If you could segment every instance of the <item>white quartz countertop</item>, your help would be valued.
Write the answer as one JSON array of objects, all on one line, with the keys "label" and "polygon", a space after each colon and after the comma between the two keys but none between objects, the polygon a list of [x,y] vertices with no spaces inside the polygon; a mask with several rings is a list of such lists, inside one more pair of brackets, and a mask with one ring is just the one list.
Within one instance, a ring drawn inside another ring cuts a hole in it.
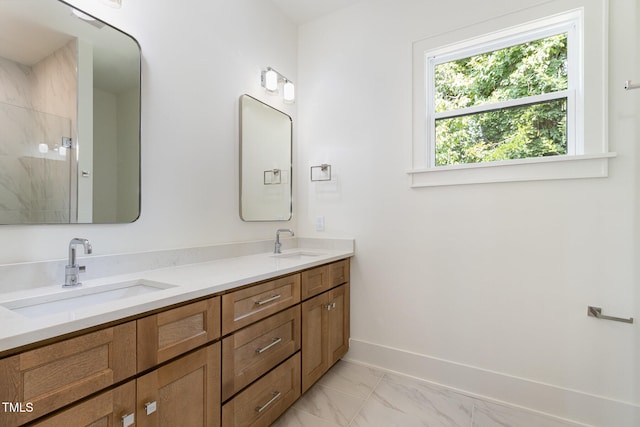
[{"label": "white quartz countertop", "polygon": [[[77,309],[48,314],[30,315],[21,314],[8,308],[17,301],[27,298],[58,299],[63,293],[72,291],[58,285],[0,294],[0,353],[43,340],[144,313],[153,310],[232,289],[241,286],[269,279],[353,256],[353,249],[313,249],[298,248],[284,252],[282,258],[270,253],[264,253],[139,272],[90,280],[82,280],[81,288],[90,292],[96,288],[111,284],[135,281],[153,282],[170,287],[145,294],[118,299],[113,301],[93,303]],[[286,256],[302,252],[308,256]]]}]

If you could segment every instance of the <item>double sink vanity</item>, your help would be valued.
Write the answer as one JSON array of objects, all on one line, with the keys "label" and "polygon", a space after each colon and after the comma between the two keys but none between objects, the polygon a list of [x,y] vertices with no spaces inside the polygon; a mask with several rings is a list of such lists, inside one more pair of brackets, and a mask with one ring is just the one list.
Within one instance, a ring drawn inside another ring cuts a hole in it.
[{"label": "double sink vanity", "polygon": [[[66,268],[61,261],[0,266],[0,427],[101,425],[118,426],[269,426],[349,349],[349,259],[354,254],[352,241],[327,243],[328,239],[297,239],[298,247],[274,254],[263,241],[113,256],[84,258],[86,273],[76,262],[75,246],[83,245],[86,255],[93,251],[87,239],[72,239]],[[0,172],[7,184],[23,183],[4,192],[12,196],[0,204],[0,224],[114,224],[134,222],[140,214],[140,171],[141,51],[138,42],[129,35],[59,0],[35,0],[0,4],[0,13],[17,31],[4,34],[3,44],[15,47],[0,55],[0,81],[16,82],[4,92],[39,95],[27,97],[0,96],[0,115],[17,131],[5,137],[8,166]],[[292,217],[292,117],[246,93],[238,99],[240,123],[239,154],[240,162],[239,215],[243,221],[289,221]],[[24,51],[24,33],[34,35],[28,42],[40,55],[27,61],[14,53]],[[48,40],[64,35],[66,45],[52,47]],[[119,87],[100,78],[117,74]],[[294,232],[281,228],[276,235],[275,252],[280,252],[279,232]],[[123,127],[114,117],[128,117]],[[22,187],[44,189],[22,193]]]},{"label": "double sink vanity", "polygon": [[348,350],[349,330],[349,259],[353,254],[353,247],[337,249],[299,248],[285,250],[282,254],[260,253],[87,280],[81,286],[65,289],[59,285],[14,292],[0,296],[0,320],[3,326],[0,336],[0,401],[12,403],[11,410],[0,414],[0,426],[14,426],[29,423],[40,426],[85,425],[102,422],[106,425],[129,426],[172,425],[241,426],[269,426]]}]

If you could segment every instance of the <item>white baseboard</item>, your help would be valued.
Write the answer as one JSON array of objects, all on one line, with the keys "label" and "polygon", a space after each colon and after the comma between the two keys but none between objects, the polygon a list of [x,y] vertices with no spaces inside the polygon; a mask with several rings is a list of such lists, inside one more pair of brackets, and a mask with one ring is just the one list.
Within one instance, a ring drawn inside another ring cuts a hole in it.
[{"label": "white baseboard", "polygon": [[411,376],[450,388],[467,395],[545,414],[552,417],[568,420],[585,425],[599,427],[625,427],[640,426],[640,406],[630,403],[517,377],[411,352],[355,339],[350,339],[350,351],[343,359],[369,365]]}]

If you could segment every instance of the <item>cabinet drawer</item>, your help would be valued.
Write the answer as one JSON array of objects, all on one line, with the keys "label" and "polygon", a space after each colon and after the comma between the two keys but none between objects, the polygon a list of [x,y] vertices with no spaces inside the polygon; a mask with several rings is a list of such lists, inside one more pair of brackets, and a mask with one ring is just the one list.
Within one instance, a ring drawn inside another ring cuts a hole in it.
[{"label": "cabinet drawer", "polygon": [[296,354],[246,389],[223,406],[222,411],[222,426],[247,426],[256,427],[269,426],[290,406],[295,402],[300,395],[300,352]]},{"label": "cabinet drawer", "polygon": [[139,372],[152,367],[206,343],[220,336],[220,297],[215,297],[200,301],[143,318],[138,320],[138,335],[137,366]]},{"label": "cabinet drawer", "polygon": [[133,380],[112,390],[103,393],[68,409],[62,411],[53,416],[34,424],[33,427],[87,426],[124,426],[123,417],[128,416],[128,420],[135,419],[136,400],[135,402],[136,390],[135,381]]},{"label": "cabinet drawer", "polygon": [[300,307],[296,306],[274,315],[241,330],[223,339],[222,344],[222,400],[224,401],[300,349]]},{"label": "cabinet drawer", "polygon": [[11,402],[32,403],[33,412],[18,413],[7,412],[2,415],[2,421],[10,425],[17,425],[36,418],[134,375],[136,370],[136,322],[129,322],[52,344],[14,356],[0,360],[0,401]]},{"label": "cabinet drawer", "polygon": [[222,331],[223,335],[227,334],[271,315],[290,306],[297,304],[300,300],[300,274],[296,274],[236,291],[222,296]]},{"label": "cabinet drawer", "polygon": [[315,295],[319,294],[336,286],[345,283],[349,281],[349,259],[340,261],[301,272],[301,299],[303,300]]}]

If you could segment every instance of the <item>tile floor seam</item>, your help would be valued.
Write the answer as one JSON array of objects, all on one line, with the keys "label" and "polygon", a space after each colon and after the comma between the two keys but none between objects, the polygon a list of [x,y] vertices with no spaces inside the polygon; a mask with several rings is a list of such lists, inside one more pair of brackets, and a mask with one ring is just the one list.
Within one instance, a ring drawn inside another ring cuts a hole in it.
[{"label": "tile floor seam", "polygon": [[380,383],[381,383],[383,379],[385,374],[383,374],[383,375],[379,377],[376,383],[371,389],[366,398],[365,398],[360,406],[347,425],[347,427],[351,427],[354,421],[360,413],[371,397]]},{"label": "tile floor seam", "polygon": [[474,427],[474,417],[476,410],[476,406],[477,402],[473,401],[471,411],[470,423],[469,427]]}]

